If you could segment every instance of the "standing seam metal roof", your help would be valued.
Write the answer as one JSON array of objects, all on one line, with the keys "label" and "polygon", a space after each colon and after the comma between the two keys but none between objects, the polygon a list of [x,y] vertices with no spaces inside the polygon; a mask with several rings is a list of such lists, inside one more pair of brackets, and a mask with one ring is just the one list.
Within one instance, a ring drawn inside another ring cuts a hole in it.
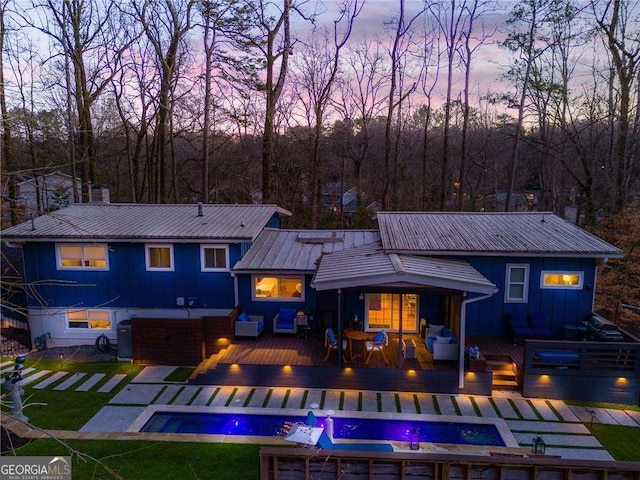
[{"label": "standing seam metal roof", "polygon": [[467,253],[474,254],[496,254],[557,255],[595,257],[619,257],[623,255],[621,250],[571,223],[551,213],[545,212],[489,213],[431,212],[378,212],[378,219],[383,247],[388,251],[403,252],[418,252],[422,254],[459,255]]},{"label": "standing seam metal roof", "polygon": [[262,231],[274,214],[291,215],[288,211],[274,205],[224,205],[214,204],[202,205],[203,216],[198,216],[198,205],[192,204],[76,204],[69,207],[38,217],[31,221],[8,228],[2,232],[3,238],[26,240],[51,239],[95,239],[186,240],[190,239],[203,240],[227,239],[252,240]]},{"label": "standing seam metal roof", "polygon": [[314,272],[321,257],[326,254],[379,241],[379,232],[372,230],[287,230],[265,229],[258,237],[245,256],[234,266],[233,271],[256,271],[269,270]]}]

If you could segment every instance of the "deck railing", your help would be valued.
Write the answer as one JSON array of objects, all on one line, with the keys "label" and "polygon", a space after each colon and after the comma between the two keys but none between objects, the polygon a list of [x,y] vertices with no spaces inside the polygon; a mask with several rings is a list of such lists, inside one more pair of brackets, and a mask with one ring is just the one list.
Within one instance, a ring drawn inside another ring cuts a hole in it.
[{"label": "deck railing", "polygon": [[630,343],[526,340],[522,383],[524,396],[537,397],[634,404],[638,403],[640,391],[640,343]]}]

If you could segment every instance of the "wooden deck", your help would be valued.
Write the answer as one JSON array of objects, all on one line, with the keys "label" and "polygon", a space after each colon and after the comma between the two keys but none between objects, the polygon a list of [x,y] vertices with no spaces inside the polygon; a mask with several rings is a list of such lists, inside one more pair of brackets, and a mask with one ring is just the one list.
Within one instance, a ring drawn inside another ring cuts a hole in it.
[{"label": "wooden deck", "polygon": [[[334,350],[325,364],[321,362],[326,355],[326,349],[323,344],[324,339],[322,334],[310,334],[307,339],[290,336],[265,333],[260,336],[257,341],[252,339],[237,339],[225,350],[221,352],[214,363],[218,364],[298,366],[337,366],[337,354]],[[417,359],[401,359],[399,364],[398,335],[391,333],[389,337],[389,344],[385,349],[385,356],[389,363],[385,364],[381,356],[377,354],[372,355],[370,362],[365,366],[364,359],[359,357],[351,362],[349,352],[345,352],[345,366],[356,368],[398,368],[408,370],[448,370],[457,369],[457,361],[434,361],[425,344],[417,334],[403,334],[404,341],[413,340],[416,346]],[[522,366],[524,347],[511,345],[507,340],[493,337],[469,337],[466,345],[477,345],[484,356],[511,358],[517,365]],[[361,353],[362,345],[353,342],[354,355]]]}]

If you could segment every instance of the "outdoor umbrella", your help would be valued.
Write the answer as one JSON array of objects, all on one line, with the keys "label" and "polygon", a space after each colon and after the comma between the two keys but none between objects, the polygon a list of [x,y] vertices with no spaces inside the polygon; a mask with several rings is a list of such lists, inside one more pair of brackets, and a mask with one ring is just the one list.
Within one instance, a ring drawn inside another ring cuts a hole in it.
[{"label": "outdoor umbrella", "polygon": [[307,425],[301,424],[295,424],[291,429],[284,439],[288,441],[304,444],[312,445],[316,445],[323,431],[323,427],[312,427]]}]

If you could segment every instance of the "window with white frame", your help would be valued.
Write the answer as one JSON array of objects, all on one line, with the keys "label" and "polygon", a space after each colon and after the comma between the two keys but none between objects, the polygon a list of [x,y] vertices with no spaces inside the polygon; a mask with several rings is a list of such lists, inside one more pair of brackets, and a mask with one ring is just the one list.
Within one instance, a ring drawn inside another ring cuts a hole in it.
[{"label": "window with white frame", "polygon": [[297,301],[304,301],[304,280],[303,276],[271,276],[267,277],[259,276],[253,276],[253,299],[258,300]]},{"label": "window with white frame", "polygon": [[146,269],[149,271],[174,271],[173,245],[167,244],[147,244],[145,247]]},{"label": "window with white frame", "polygon": [[96,244],[56,244],[56,252],[58,269],[85,270],[83,269],[100,270],[108,270],[108,249],[106,245]]},{"label": "window with white frame", "polygon": [[541,288],[572,289],[581,289],[583,285],[583,272],[559,271],[541,271]]},{"label": "window with white frame", "polygon": [[204,272],[227,271],[229,270],[229,250],[227,245],[201,245],[200,254],[201,252],[201,270]]},{"label": "window with white frame", "polygon": [[529,264],[507,264],[506,269],[506,277],[505,302],[510,303],[526,303],[528,299],[529,279]]},{"label": "window with white frame", "polygon": [[109,330],[111,329],[111,324],[110,311],[106,310],[82,309],[84,310],[70,310],[67,312],[68,328],[73,329],[86,329]]}]

